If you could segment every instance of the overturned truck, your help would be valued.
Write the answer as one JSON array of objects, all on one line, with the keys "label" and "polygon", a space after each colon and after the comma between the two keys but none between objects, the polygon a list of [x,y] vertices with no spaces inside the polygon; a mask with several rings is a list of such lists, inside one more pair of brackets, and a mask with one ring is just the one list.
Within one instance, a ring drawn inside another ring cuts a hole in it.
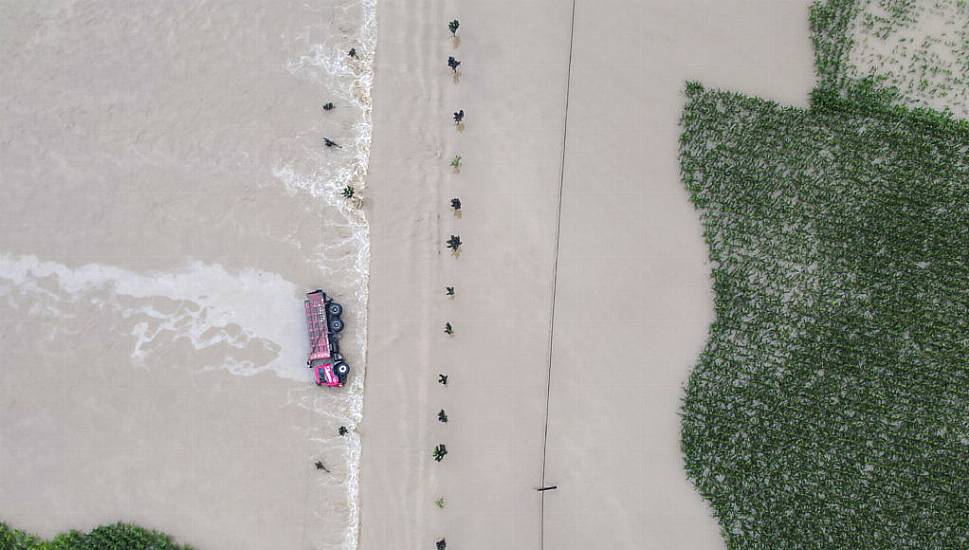
[{"label": "overturned truck", "polygon": [[313,369],[316,385],[331,387],[341,387],[345,384],[351,368],[343,359],[338,346],[338,335],[345,328],[341,317],[343,310],[342,306],[330,298],[321,289],[307,293],[304,306],[310,346],[306,367]]}]

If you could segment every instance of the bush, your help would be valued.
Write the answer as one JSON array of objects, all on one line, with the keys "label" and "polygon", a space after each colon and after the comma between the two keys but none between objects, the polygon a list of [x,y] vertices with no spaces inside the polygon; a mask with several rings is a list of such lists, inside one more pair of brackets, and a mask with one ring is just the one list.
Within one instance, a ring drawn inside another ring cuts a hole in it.
[{"label": "bush", "polygon": [[177,544],[168,536],[159,532],[124,523],[119,523],[98,527],[86,534],[74,530],[60,534],[50,541],[46,541],[0,523],[0,550],[193,550],[190,546]]}]

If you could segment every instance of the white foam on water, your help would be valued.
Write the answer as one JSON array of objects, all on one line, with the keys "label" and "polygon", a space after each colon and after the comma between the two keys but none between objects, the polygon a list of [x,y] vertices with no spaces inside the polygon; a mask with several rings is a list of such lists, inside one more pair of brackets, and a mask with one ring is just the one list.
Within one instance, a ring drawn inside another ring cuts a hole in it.
[{"label": "white foam on water", "polygon": [[[164,272],[137,272],[115,266],[93,263],[72,267],[53,261],[46,261],[32,255],[20,256],[0,254],[0,298],[16,309],[22,304],[35,304],[43,296],[47,316],[56,317],[65,313],[64,304],[73,304],[71,309],[90,304],[111,308],[120,319],[130,319],[128,336],[132,339],[131,357],[137,364],[144,364],[157,338],[186,339],[198,350],[222,344],[241,350],[256,346],[268,351],[268,361],[261,363],[231,358],[216,365],[203,365],[204,369],[223,368],[236,375],[249,376],[269,371],[283,378],[306,381],[304,332],[299,293],[295,285],[275,273],[248,269],[232,274],[221,265],[190,261],[180,270]],[[161,307],[153,302],[163,298],[177,302],[177,308]]]},{"label": "white foam on water", "polygon": [[[345,442],[346,476],[344,480],[349,514],[342,549],[353,550],[357,549],[359,534],[359,474],[361,447],[360,438],[354,429],[362,418],[366,349],[366,318],[370,257],[369,228],[361,206],[365,196],[372,134],[371,103],[374,53],[377,39],[376,0],[357,0],[361,16],[349,36],[330,43],[318,43],[286,63],[287,70],[296,77],[319,83],[326,91],[326,96],[340,102],[340,108],[352,108],[356,114],[349,138],[341,135],[341,154],[319,156],[319,163],[311,168],[297,168],[292,162],[280,161],[273,166],[273,174],[287,192],[293,194],[303,193],[320,200],[339,215],[326,223],[315,253],[311,255],[322,274],[334,274],[334,261],[349,254],[352,263],[345,268],[351,272],[339,274],[349,277],[353,300],[344,300],[349,326],[355,327],[352,341],[345,335],[341,343],[346,356],[350,345],[355,346],[351,353],[358,358],[353,363],[354,374],[342,392],[335,394],[341,402],[335,412],[331,400],[312,400],[316,414],[344,417],[350,432],[341,442]],[[352,185],[357,199],[352,201],[343,197],[342,191]],[[356,48],[357,58],[347,56],[350,47]],[[300,405],[303,400],[298,395],[294,402]],[[344,13],[352,12],[349,5]]]}]

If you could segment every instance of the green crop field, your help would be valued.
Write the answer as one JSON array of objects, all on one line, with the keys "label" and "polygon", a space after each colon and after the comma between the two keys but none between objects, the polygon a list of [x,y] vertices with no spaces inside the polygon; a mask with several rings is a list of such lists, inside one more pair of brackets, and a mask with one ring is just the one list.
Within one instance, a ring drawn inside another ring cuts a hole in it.
[{"label": "green crop field", "polygon": [[716,314],[706,346],[690,378],[683,405],[682,442],[689,477],[713,507],[730,549],[969,549],[969,123],[922,105],[911,109],[904,92],[882,77],[842,78],[853,20],[869,2],[834,1],[816,4],[812,16],[820,79],[809,110],[782,107],[772,102],[688,84],[680,152],[682,177],[700,214],[712,264]]}]

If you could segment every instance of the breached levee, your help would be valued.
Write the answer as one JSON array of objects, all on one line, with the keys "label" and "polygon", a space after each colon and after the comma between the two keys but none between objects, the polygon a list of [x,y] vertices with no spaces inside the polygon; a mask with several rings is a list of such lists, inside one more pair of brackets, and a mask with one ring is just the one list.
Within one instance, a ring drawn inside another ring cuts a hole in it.
[{"label": "breached levee", "polygon": [[[370,256],[369,229],[363,208],[366,194],[366,178],[370,157],[372,134],[372,91],[377,33],[377,0],[349,0],[354,3],[330,21],[330,28],[356,29],[350,38],[337,34],[331,39],[312,45],[306,53],[288,61],[287,70],[296,77],[319,82],[323,91],[331,96],[321,96],[321,104],[335,101],[339,111],[351,110],[351,115],[341,126],[350,133],[342,142],[340,151],[348,155],[321,156],[319,164],[301,168],[280,160],[272,171],[289,193],[309,195],[340,214],[323,228],[322,243],[313,254],[322,273],[333,273],[332,257],[350,257],[350,264],[339,267],[356,277],[344,281],[354,296],[347,314],[354,329],[351,335],[344,335],[342,346],[349,346],[358,354],[353,363],[354,373],[346,387],[341,390],[347,397],[344,410],[350,430],[345,439],[346,478],[344,484],[349,512],[342,549],[356,550],[359,538],[359,479],[361,440],[354,428],[362,421],[363,394],[366,366],[368,285]],[[348,55],[352,47],[355,56]]]}]

